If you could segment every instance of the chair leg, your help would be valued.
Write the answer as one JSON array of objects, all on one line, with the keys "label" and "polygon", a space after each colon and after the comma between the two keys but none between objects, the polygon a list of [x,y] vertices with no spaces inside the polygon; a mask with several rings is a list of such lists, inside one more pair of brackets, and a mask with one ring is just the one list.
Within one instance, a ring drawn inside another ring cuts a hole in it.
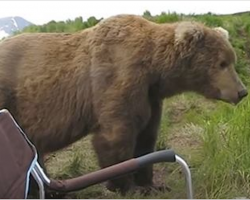
[{"label": "chair leg", "polygon": [[50,181],[49,177],[45,174],[43,169],[41,167],[38,162],[35,164],[34,170],[35,169],[41,179],[42,179],[43,183],[45,183],[48,187],[50,183]]},{"label": "chair leg", "polygon": [[32,169],[31,173],[34,178],[36,181],[38,185],[39,189],[39,198],[41,199],[45,199],[45,195],[44,184],[42,180],[36,170],[37,169]]},{"label": "chair leg", "polygon": [[177,155],[176,156],[176,162],[180,164],[182,168],[185,175],[187,188],[187,195],[188,199],[193,199],[193,193],[192,182],[191,173],[189,168],[186,162],[182,158]]}]

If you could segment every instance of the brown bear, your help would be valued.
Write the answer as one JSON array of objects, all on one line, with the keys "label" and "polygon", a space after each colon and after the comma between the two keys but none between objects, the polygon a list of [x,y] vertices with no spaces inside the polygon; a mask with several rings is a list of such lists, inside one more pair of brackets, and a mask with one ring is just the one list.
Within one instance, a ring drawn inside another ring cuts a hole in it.
[{"label": "brown bear", "polygon": [[[4,40],[0,45],[0,108],[7,108],[13,115],[17,121],[37,148],[41,159],[46,154],[61,149],[87,135],[93,132],[93,145],[98,156],[100,166],[103,168],[131,158],[140,156],[154,151],[158,128],[160,123],[163,99],[187,91],[192,91],[203,95],[208,98],[222,100],[236,105],[247,93],[246,88],[240,80],[234,68],[236,57],[235,53],[228,39],[227,32],[221,28],[212,29],[196,22],[188,21],[168,24],[156,24],[136,15],[117,15],[102,21],[95,26],[74,34],[56,33],[41,33],[23,34]],[[108,187],[111,191],[117,189],[122,192],[126,192],[135,185],[146,187],[153,186],[152,177],[152,165],[140,170],[135,174],[109,181]]]}]

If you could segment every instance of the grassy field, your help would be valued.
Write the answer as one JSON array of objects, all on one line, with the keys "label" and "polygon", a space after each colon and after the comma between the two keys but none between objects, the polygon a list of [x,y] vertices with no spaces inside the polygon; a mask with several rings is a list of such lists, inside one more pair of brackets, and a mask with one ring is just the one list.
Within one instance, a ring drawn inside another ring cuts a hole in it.
[{"label": "grassy field", "polygon": [[[157,149],[172,148],[188,162],[192,171],[194,187],[195,198],[221,198],[250,197],[250,98],[248,97],[237,106],[233,106],[220,102],[209,101],[200,96],[191,93],[177,96],[165,101],[162,121],[157,144]],[[227,29],[230,34],[230,40],[234,47],[238,57],[238,62],[236,66],[237,71],[245,84],[249,87],[250,45],[250,14],[246,13],[235,15],[215,16],[211,14],[196,16],[191,15],[187,16],[175,14],[163,13],[157,16],[151,16],[149,12],[145,12],[143,16],[158,23],[172,22],[183,20],[195,20],[203,22],[209,26],[221,26]],[[89,136],[66,149],[49,156],[47,162],[50,175],[57,178],[65,178],[74,177],[94,171],[98,169],[96,158],[91,145]],[[171,192],[157,193],[153,193],[148,196],[141,196],[138,194],[128,194],[125,198],[186,198],[185,184],[180,167],[175,164],[157,164],[155,167],[155,181],[168,185],[172,190]],[[107,191],[104,186],[100,184],[69,195],[73,198],[124,198],[118,194]],[[40,30],[36,27],[31,30]],[[72,27],[75,24],[71,22]],[[29,28],[24,31],[28,32]]]}]

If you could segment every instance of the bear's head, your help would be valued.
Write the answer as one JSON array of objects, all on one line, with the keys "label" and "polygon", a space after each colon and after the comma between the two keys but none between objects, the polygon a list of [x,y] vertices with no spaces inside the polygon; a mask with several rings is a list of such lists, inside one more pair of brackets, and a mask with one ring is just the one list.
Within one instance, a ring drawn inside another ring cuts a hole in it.
[{"label": "bear's head", "polygon": [[235,52],[229,41],[229,36],[228,31],[220,27],[214,28],[210,28],[196,22],[179,22],[175,29],[175,38],[174,45],[179,58],[179,67],[182,72],[182,76],[181,78],[186,90],[198,92],[208,98],[221,100],[230,103],[236,104],[248,94],[247,90],[235,70],[236,56]]}]

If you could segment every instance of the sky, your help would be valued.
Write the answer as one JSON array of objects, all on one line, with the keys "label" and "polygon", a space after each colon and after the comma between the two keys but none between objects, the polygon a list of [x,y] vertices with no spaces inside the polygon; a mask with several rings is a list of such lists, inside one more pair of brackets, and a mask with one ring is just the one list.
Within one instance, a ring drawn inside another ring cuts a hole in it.
[{"label": "sky", "polygon": [[89,16],[94,16],[97,18],[107,17],[118,14],[137,14],[141,15],[145,10],[149,10],[152,15],[160,14],[163,11],[167,12],[170,11],[174,11],[178,13],[190,14],[191,13],[198,14],[210,12],[218,14],[228,14],[236,12],[250,11],[250,1],[186,1],[167,1],[169,0],[161,1],[112,1],[64,1],[26,1],[4,1],[0,0],[0,18],[12,16],[20,16],[33,23],[38,25],[46,23],[52,20],[58,21],[62,20],[73,19],[77,17],[82,16],[85,21]]}]

